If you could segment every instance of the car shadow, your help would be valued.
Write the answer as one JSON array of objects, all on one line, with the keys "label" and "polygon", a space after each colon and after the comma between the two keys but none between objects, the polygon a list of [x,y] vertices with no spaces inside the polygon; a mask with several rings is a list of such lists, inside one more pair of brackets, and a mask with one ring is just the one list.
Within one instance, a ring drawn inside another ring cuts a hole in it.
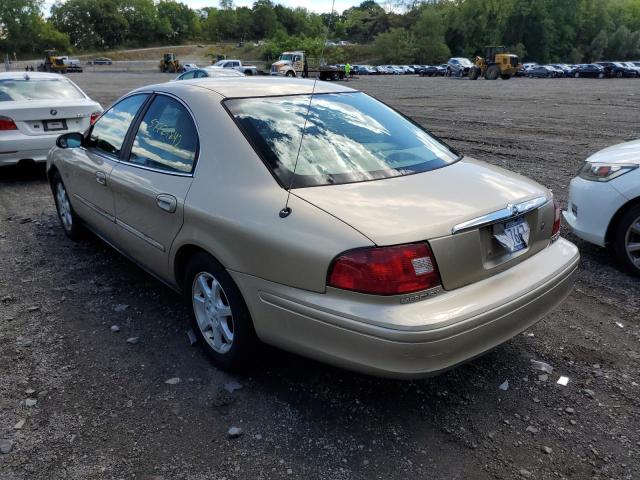
[{"label": "car shadow", "polygon": [[33,162],[26,162],[15,165],[5,166],[0,167],[0,182],[5,183],[18,183],[32,181],[46,181],[46,163],[42,162],[35,163]]}]

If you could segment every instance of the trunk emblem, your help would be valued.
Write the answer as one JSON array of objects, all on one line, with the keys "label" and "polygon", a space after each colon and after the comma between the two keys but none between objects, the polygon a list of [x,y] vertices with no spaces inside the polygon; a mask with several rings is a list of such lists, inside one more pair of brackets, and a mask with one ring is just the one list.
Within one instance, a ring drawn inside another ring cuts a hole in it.
[{"label": "trunk emblem", "polygon": [[56,109],[51,109],[50,112],[51,115],[54,116],[58,114],[56,113],[58,113]]}]

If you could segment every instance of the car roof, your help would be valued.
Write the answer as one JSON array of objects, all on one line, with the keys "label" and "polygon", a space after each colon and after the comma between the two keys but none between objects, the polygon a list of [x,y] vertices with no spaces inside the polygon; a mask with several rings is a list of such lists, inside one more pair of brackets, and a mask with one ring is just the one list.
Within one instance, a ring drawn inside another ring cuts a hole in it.
[{"label": "car roof", "polygon": [[67,78],[62,75],[58,73],[39,72],[15,71],[9,72],[0,72],[0,79],[24,79],[26,75],[30,78]]},{"label": "car roof", "polygon": [[207,78],[183,80],[179,82],[171,82],[143,87],[136,91],[165,91],[171,93],[179,94],[180,90],[195,86],[213,91],[226,98],[251,97],[261,97],[291,95],[317,93],[329,93],[356,92],[357,90],[331,82],[292,78],[270,77],[225,77],[213,78]]}]

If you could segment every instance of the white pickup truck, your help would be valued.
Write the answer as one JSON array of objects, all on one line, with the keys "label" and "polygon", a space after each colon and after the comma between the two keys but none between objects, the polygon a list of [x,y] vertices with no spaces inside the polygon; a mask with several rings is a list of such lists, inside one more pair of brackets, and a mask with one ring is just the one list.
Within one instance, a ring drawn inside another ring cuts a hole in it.
[{"label": "white pickup truck", "polygon": [[231,68],[239,71],[249,76],[258,74],[257,66],[249,65],[243,65],[240,60],[233,59],[231,60],[228,59],[224,60],[220,60],[213,65],[220,67],[227,68]]}]

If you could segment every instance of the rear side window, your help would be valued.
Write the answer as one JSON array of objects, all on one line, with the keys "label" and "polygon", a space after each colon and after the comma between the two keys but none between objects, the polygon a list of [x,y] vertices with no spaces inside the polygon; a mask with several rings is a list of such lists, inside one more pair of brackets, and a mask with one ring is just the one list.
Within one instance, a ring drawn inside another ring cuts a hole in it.
[{"label": "rear side window", "polygon": [[168,96],[160,95],[155,98],[144,116],[136,134],[130,155],[129,162],[134,164],[161,170],[172,173],[192,173],[198,146],[198,138],[196,128],[189,112],[180,102]]},{"label": "rear side window", "polygon": [[102,116],[94,125],[91,131],[90,138],[90,142],[95,148],[104,152],[115,156],[119,156],[127,132],[138,111],[147,98],[148,94],[138,94],[126,98],[115,105]]},{"label": "rear side window", "polygon": [[195,73],[194,71],[190,71],[185,73],[179,78],[182,80],[190,79],[194,78]]}]

